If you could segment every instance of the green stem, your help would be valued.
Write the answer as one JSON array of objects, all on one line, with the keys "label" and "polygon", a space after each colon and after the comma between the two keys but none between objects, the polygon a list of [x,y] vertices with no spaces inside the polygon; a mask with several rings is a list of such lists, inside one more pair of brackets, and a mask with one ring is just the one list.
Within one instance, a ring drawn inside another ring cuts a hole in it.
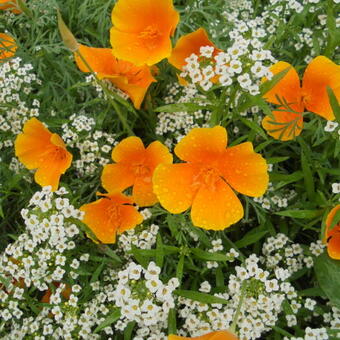
[{"label": "green stem", "polygon": [[105,83],[100,79],[98,78],[96,74],[83,56],[78,49],[75,53],[77,54],[85,65],[90,71],[94,76],[97,82],[101,87],[106,95],[117,114],[121,122],[127,133],[131,136],[135,135],[134,134],[132,130],[129,126],[127,122],[125,117],[121,111],[120,108],[114,100],[112,99],[111,92],[107,87]]},{"label": "green stem", "polygon": [[245,280],[242,284],[241,291],[240,299],[235,313],[233,317],[232,326],[231,324],[230,331],[235,334],[236,332],[236,327],[241,311],[241,310],[245,296],[245,291],[247,287],[247,283]]}]

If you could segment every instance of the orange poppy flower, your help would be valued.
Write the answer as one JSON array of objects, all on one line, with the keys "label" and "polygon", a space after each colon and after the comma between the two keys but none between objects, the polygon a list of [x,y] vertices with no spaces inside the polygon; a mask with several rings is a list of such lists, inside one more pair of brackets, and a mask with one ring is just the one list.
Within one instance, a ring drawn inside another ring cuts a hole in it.
[{"label": "orange poppy flower", "polygon": [[102,185],[108,192],[115,191],[122,191],[133,185],[132,195],[135,203],[141,206],[149,206],[154,204],[158,201],[156,196],[153,191],[152,178],[155,169],[160,163],[172,164],[172,156],[167,147],[158,141],[152,142],[146,149],[140,138],[132,136],[123,140],[113,148],[112,154],[112,158],[115,164],[111,164],[105,165],[103,171],[101,179]]},{"label": "orange poppy flower", "polygon": [[[61,294],[65,300],[67,300],[69,299],[72,292],[72,290],[70,286],[68,285],[67,284],[63,290],[62,290]],[[44,303],[50,303],[50,298],[52,294],[53,293],[51,289],[49,288],[45,293],[41,299],[41,302]],[[59,287],[61,283],[57,282],[52,282],[53,285],[57,288]]]},{"label": "orange poppy flower", "polygon": [[0,33],[0,60],[12,57],[15,53],[17,49],[17,46],[14,39],[10,36],[4,33]]},{"label": "orange poppy flower", "polygon": [[131,198],[119,192],[115,192],[111,193],[105,194],[96,193],[99,195],[104,197],[94,202],[81,206],[80,210],[86,212],[82,221],[90,228],[97,238],[99,240],[103,243],[108,244],[115,243],[116,239],[116,232],[121,233],[129,229],[132,229],[143,221],[143,217],[136,209]]},{"label": "orange poppy flower", "polygon": [[[79,51],[82,55],[92,70],[97,73],[97,76],[101,79],[105,78],[110,81],[129,96],[134,104],[135,108],[139,109],[150,84],[156,81],[152,75],[149,67],[145,65],[140,67],[138,67],[129,62],[125,61],[119,60],[112,54],[112,50],[108,48],[98,48],[88,47],[84,45],[79,45]],[[81,59],[77,53],[74,53],[77,65],[81,71],[86,72],[90,72],[90,71]]]},{"label": "orange poppy flower", "polygon": [[64,143],[60,136],[54,133],[51,133],[37,118],[32,118],[26,122],[23,128],[23,132],[18,135],[15,142],[15,154],[24,165],[30,170],[37,169],[35,176],[35,181],[42,186],[52,186],[52,191],[57,190],[59,184],[60,176],[70,167],[72,160],[72,154],[68,152]]},{"label": "orange poppy flower", "polygon": [[175,335],[170,335],[168,336],[168,340],[188,340],[192,339],[201,340],[238,340],[238,339],[235,335],[228,331],[224,330],[223,331],[219,331],[211,332],[202,336],[194,337],[183,337]]},{"label": "orange poppy flower", "polygon": [[170,38],[173,34],[179,21],[179,14],[174,8],[172,0],[147,0],[118,0],[112,11],[112,20],[113,26],[110,32],[110,40],[114,55],[120,59],[129,61],[137,65],[144,65],[142,64],[152,65],[170,56],[172,47]]},{"label": "orange poppy flower", "polygon": [[200,48],[204,46],[210,46],[214,47],[213,55],[216,55],[223,50],[219,49],[210,41],[206,31],[204,28],[200,28],[195,31],[191,33],[187,34],[183,36],[177,41],[176,45],[173,50],[171,55],[168,59],[169,63],[175,67],[180,70],[186,65],[185,59],[193,54],[200,55]]},{"label": "orange poppy flower", "polygon": [[327,248],[329,256],[334,259],[339,260],[340,260],[340,221],[331,229],[330,229],[336,214],[340,209],[340,204],[339,204],[333,208],[328,215],[326,220],[325,243],[327,242]]},{"label": "orange poppy flower", "polygon": [[206,229],[221,230],[240,220],[243,216],[243,207],[232,188],[243,194],[255,197],[263,195],[268,185],[267,163],[262,156],[254,152],[252,144],[248,142],[227,148],[227,130],[219,125],[213,128],[194,128],[175,146],[175,154],[187,163],[169,164],[160,164],[155,171],[153,178],[154,190],[162,206],[170,212],[175,214],[183,212],[191,206],[191,218],[194,225]]},{"label": "orange poppy flower", "polygon": [[[302,88],[300,85],[300,79],[295,69],[288,63],[281,61],[273,65],[270,69],[274,75],[289,67],[290,68],[286,75],[269,91],[263,96],[268,102],[279,105],[280,111],[273,111],[274,119],[268,116],[263,119],[262,124],[269,134],[276,139],[289,140],[300,134],[303,127],[303,113],[305,109],[319,115],[328,120],[332,120],[335,118],[329,100],[327,90],[327,85],[331,88],[339,101],[340,99],[340,67],[324,56],[318,56],[311,61],[305,70],[302,81]],[[280,106],[277,96],[282,100],[286,101],[292,110],[297,111],[295,113],[284,111],[284,107]]]},{"label": "orange poppy flower", "polygon": [[21,12],[21,11],[18,6],[16,0],[0,0],[0,10],[9,10],[14,13],[16,14],[20,14]]}]

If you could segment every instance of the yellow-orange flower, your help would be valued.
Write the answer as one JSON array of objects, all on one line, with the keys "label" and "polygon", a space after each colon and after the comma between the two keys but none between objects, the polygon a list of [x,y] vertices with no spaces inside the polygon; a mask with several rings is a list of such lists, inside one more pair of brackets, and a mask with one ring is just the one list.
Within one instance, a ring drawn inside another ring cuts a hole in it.
[{"label": "yellow-orange flower", "polygon": [[168,336],[168,340],[188,340],[192,339],[199,340],[238,340],[238,339],[235,335],[228,331],[224,330],[223,331],[219,331],[211,332],[207,334],[201,336],[195,337],[183,337],[175,335],[170,335]]},{"label": "yellow-orange flower", "polygon": [[15,154],[24,165],[30,170],[37,169],[35,176],[35,181],[42,186],[52,186],[52,191],[57,190],[59,184],[60,176],[70,167],[72,160],[72,154],[68,152],[64,143],[60,136],[51,132],[36,118],[32,118],[26,122],[23,128],[23,132],[18,135],[15,142]]},{"label": "yellow-orange flower", "polygon": [[191,207],[191,218],[194,225],[207,229],[221,230],[240,220],[243,216],[243,208],[233,189],[243,194],[255,197],[263,195],[268,185],[267,163],[262,156],[254,152],[252,144],[248,142],[227,148],[227,130],[219,125],[213,128],[194,128],[175,146],[175,154],[187,163],[169,164],[160,164],[156,169],[153,177],[154,191],[163,207],[173,214],[181,213]]},{"label": "yellow-orange flower", "polygon": [[328,215],[326,221],[325,242],[327,242],[327,248],[329,256],[334,259],[339,260],[340,260],[340,222],[339,220],[333,228],[331,228],[331,227],[333,223],[335,216],[338,211],[340,211],[340,204],[339,204],[333,208]]},{"label": "yellow-orange flower", "polygon": [[170,56],[172,47],[170,38],[173,34],[179,21],[179,14],[174,8],[172,0],[118,0],[112,11],[112,20],[113,26],[110,32],[110,40],[114,55],[120,59],[129,61],[137,65],[144,65],[142,64],[152,65]]},{"label": "yellow-orange flower", "polygon": [[180,38],[177,42],[173,50],[171,55],[168,59],[169,63],[178,69],[182,71],[182,68],[186,63],[185,59],[192,54],[200,55],[200,48],[204,46],[210,46],[214,47],[213,55],[217,54],[222,51],[216,47],[209,39],[207,33],[204,28],[200,28],[195,31],[191,33],[185,35]]},{"label": "yellow-orange flower", "polygon": [[115,243],[117,233],[121,233],[129,229],[132,229],[143,221],[143,217],[136,209],[131,198],[119,192],[112,192],[114,193],[102,194],[97,194],[105,197],[93,202],[82,206],[80,210],[85,212],[83,222],[90,228],[97,238],[97,239],[106,244]]},{"label": "yellow-orange flower", "polygon": [[0,60],[12,57],[15,53],[17,49],[17,46],[14,39],[10,36],[4,33],[0,33]]},{"label": "yellow-orange flower", "polygon": [[16,0],[0,0],[0,10],[9,10],[14,13],[16,14],[20,14],[21,12],[21,11],[18,6]]},{"label": "yellow-orange flower", "polygon": [[105,165],[103,171],[101,179],[103,187],[109,192],[114,191],[122,191],[133,185],[132,195],[135,203],[141,206],[149,206],[154,204],[158,201],[156,196],[153,192],[152,182],[152,178],[155,168],[162,163],[168,164],[172,163],[172,155],[164,145],[158,141],[152,142],[146,149],[139,137],[128,137],[113,148],[112,154],[112,158],[115,164],[111,164]]},{"label": "yellow-orange flower", "polygon": [[[331,88],[339,101],[340,99],[340,67],[324,56],[318,56],[311,61],[305,70],[302,81],[302,88],[300,85],[300,79],[295,69],[288,63],[281,61],[273,65],[270,69],[274,75],[290,67],[286,75],[269,91],[263,96],[268,102],[279,105],[279,109],[284,111],[273,111],[274,119],[268,116],[263,119],[262,124],[269,134],[277,139],[286,140],[292,139],[300,134],[303,127],[303,118],[302,114],[305,109],[319,115],[328,120],[332,120],[335,118],[329,101],[327,90],[327,85]],[[291,109],[298,113],[294,113],[285,111],[284,107],[280,106],[277,96],[283,101],[283,99],[288,103]],[[284,131],[283,127],[287,127]]]},{"label": "yellow-orange flower", "polygon": [[[135,107],[139,109],[150,84],[156,81],[154,77],[152,76],[150,68],[146,65],[138,67],[127,61],[123,61],[118,59],[112,54],[112,50],[108,48],[98,48],[88,47],[84,45],[79,45],[79,51],[93,71],[97,73],[97,76],[101,79],[105,78],[110,81],[130,97]],[[75,53],[75,60],[80,70],[84,72],[91,72],[81,59],[77,53]]]}]

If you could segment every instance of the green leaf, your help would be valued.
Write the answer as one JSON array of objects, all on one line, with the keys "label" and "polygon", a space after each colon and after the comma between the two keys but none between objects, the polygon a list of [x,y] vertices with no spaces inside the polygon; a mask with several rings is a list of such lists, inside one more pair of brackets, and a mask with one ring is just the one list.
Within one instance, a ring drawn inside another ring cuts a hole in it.
[{"label": "green leaf", "polygon": [[319,256],[315,259],[314,268],[317,279],[321,288],[333,305],[340,309],[340,291],[339,287],[340,277],[340,261],[331,259],[325,251],[323,254]]},{"label": "green leaf", "polygon": [[192,248],[190,250],[193,255],[198,258],[207,261],[227,261],[228,257],[224,254],[218,253],[212,253],[202,250],[198,248]]},{"label": "green leaf", "polygon": [[99,325],[98,326],[94,331],[94,333],[96,333],[109,326],[115,322],[119,319],[121,315],[120,308],[115,308],[113,312]]},{"label": "green leaf", "polygon": [[242,248],[255,243],[262,238],[269,232],[268,230],[264,230],[263,226],[261,226],[256,228],[255,228],[246,233],[244,237],[240,240],[236,242],[235,243],[238,248]]},{"label": "green leaf", "polygon": [[272,158],[267,158],[266,160],[268,164],[274,164],[282,162],[289,159],[291,157],[270,157]]},{"label": "green leaf", "polygon": [[246,119],[242,117],[240,117],[240,119],[244,125],[248,126],[251,129],[260,135],[265,139],[267,140],[268,138],[267,134],[264,131],[258,124],[250,120]]},{"label": "green leaf", "polygon": [[176,309],[172,308],[173,309],[170,309],[168,316],[168,334],[175,334],[177,333],[176,316]]},{"label": "green leaf", "polygon": [[196,301],[209,304],[225,304],[229,303],[229,301],[225,299],[215,296],[206,293],[196,292],[198,291],[182,290],[175,290],[174,293],[179,296]]},{"label": "green leaf", "polygon": [[179,259],[176,269],[176,276],[180,282],[181,281],[182,281],[183,274],[184,260],[185,255],[183,254],[181,254],[179,258]]},{"label": "green leaf", "polygon": [[310,219],[318,217],[322,214],[323,210],[286,210],[282,211],[275,213],[277,215],[295,218],[308,219]]},{"label": "green leaf", "polygon": [[147,268],[149,262],[146,257],[141,254],[140,250],[142,250],[143,249],[139,249],[134,246],[133,245],[131,251],[133,255],[139,264],[143,266],[145,268]]},{"label": "green leaf", "polygon": [[195,112],[201,110],[207,109],[207,107],[199,105],[200,104],[190,103],[177,103],[175,104],[171,104],[162,106],[155,109],[153,110],[156,112],[165,112],[169,113],[176,112],[186,112],[190,113],[191,112]]},{"label": "green leaf", "polygon": [[124,330],[124,340],[129,340],[131,339],[133,330],[136,324],[136,322],[134,321],[131,322],[130,321]]},{"label": "green leaf", "polygon": [[307,195],[310,201],[313,202],[315,194],[315,188],[314,184],[313,175],[310,165],[310,164],[304,151],[301,151],[301,162],[302,170],[304,174],[304,180],[305,186],[307,193]]},{"label": "green leaf", "polygon": [[297,171],[291,174],[284,174],[274,173],[270,173],[270,181],[273,182],[277,182],[281,181],[287,184],[291,183],[296,182],[303,178],[304,175],[302,171]]},{"label": "green leaf", "polygon": [[340,124],[340,106],[336,97],[332,89],[328,86],[326,87],[329,99],[333,112],[338,123]]},{"label": "green leaf", "polygon": [[164,255],[163,244],[162,240],[161,235],[159,232],[157,235],[157,247],[156,258],[156,262],[157,266],[161,268],[163,267],[164,259]]}]

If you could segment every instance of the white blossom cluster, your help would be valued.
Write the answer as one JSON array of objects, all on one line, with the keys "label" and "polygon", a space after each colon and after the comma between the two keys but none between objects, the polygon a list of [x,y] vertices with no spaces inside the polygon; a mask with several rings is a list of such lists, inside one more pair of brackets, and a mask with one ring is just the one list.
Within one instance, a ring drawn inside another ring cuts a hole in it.
[{"label": "white blossom cluster", "polygon": [[145,226],[143,224],[133,229],[128,230],[123,233],[119,235],[118,244],[118,248],[123,251],[127,256],[133,245],[134,246],[140,249],[150,249],[154,246],[156,242],[156,238],[159,231],[159,226],[155,224],[151,224],[150,226]]},{"label": "white blossom cluster", "polygon": [[42,84],[37,78],[36,74],[32,72],[33,67],[30,63],[24,64],[20,58],[16,57],[6,62],[0,63],[0,137],[0,150],[4,147],[12,147],[15,136],[21,132],[23,124],[30,118],[39,116],[39,110],[40,104],[39,100],[35,99],[32,100],[32,92],[36,86]]},{"label": "white blossom cluster", "polygon": [[[289,276],[301,269],[305,267],[310,268],[313,266],[313,260],[312,256],[306,255],[304,250],[302,246],[297,243],[293,243],[285,234],[279,233],[274,237],[269,237],[263,245],[262,250],[264,255],[261,260],[265,263],[268,268],[272,268],[274,270],[279,267],[284,269]],[[312,249],[323,248],[322,244],[316,243],[311,245]],[[316,249],[311,253],[317,254]]]},{"label": "white blossom cluster", "polygon": [[[185,111],[171,112],[160,112],[157,117],[156,134],[167,139],[163,142],[170,148],[184,137],[192,128],[199,127],[209,127],[208,123],[211,113],[210,111],[201,109],[197,111],[189,113]],[[193,85],[189,85],[184,88],[176,83],[167,85],[167,94],[163,101],[167,104],[174,104],[189,103],[194,101],[201,106],[204,107],[207,100],[204,95],[200,94],[196,87]]]},{"label": "white blossom cluster", "polygon": [[62,125],[63,132],[62,137],[65,142],[68,146],[77,150],[79,154],[75,153],[75,158],[74,165],[77,171],[80,176],[89,175],[93,174],[94,172],[98,170],[98,166],[102,166],[110,162],[110,153],[113,146],[117,143],[114,134],[101,131],[95,128],[96,123],[94,119],[83,114],[74,114],[69,117],[69,122]]},{"label": "white blossom cluster", "polygon": [[[236,275],[229,275],[227,285],[228,289],[226,293],[216,293],[212,295],[228,300],[226,304],[207,304],[194,301],[184,298],[179,298],[179,303],[185,305],[179,311],[179,316],[185,320],[181,334],[193,336],[198,336],[214,330],[230,328],[232,322],[239,305],[241,306],[240,313],[237,323],[237,334],[241,340],[245,340],[258,339],[275,325],[282,310],[282,302],[290,298],[288,293],[293,291],[296,296],[298,294],[290,283],[285,281],[289,275],[283,269],[274,271],[270,269],[262,269],[259,265],[260,259],[254,253],[247,258],[242,266],[235,266]],[[210,293],[211,286],[204,281],[199,289],[203,292]]]},{"label": "white blossom cluster", "polygon": [[139,328],[134,339],[136,340],[151,339],[156,340],[167,339],[166,332],[162,331],[167,328],[167,321],[169,312],[175,305],[173,291],[179,286],[179,282],[177,278],[170,279],[167,284],[163,283],[160,279],[159,275],[161,270],[154,262],[150,262],[147,269],[131,261],[124,270],[118,272],[118,282],[108,300],[113,302],[118,307],[120,307],[121,316],[119,320],[115,325],[115,328],[123,331],[129,322],[134,321],[137,323]]},{"label": "white blossom cluster", "polygon": [[[56,282],[61,282],[66,275],[75,280],[78,276],[78,269],[81,263],[81,259],[74,258],[71,253],[76,247],[75,239],[80,231],[72,220],[82,218],[82,213],[71,205],[68,199],[64,196],[68,192],[62,187],[54,194],[50,191],[50,187],[45,187],[40,191],[35,193],[31,199],[28,209],[23,209],[21,213],[25,223],[25,232],[20,235],[16,241],[8,246],[0,257],[0,275],[5,286],[5,290],[0,288],[0,300],[3,307],[0,311],[1,318],[10,324],[21,318],[23,313],[19,306],[24,299],[23,294],[29,294],[28,290],[32,288],[41,292],[47,291],[50,285]],[[60,304],[61,287],[59,292],[51,295],[50,303]],[[21,307],[25,308],[24,300]]]}]

